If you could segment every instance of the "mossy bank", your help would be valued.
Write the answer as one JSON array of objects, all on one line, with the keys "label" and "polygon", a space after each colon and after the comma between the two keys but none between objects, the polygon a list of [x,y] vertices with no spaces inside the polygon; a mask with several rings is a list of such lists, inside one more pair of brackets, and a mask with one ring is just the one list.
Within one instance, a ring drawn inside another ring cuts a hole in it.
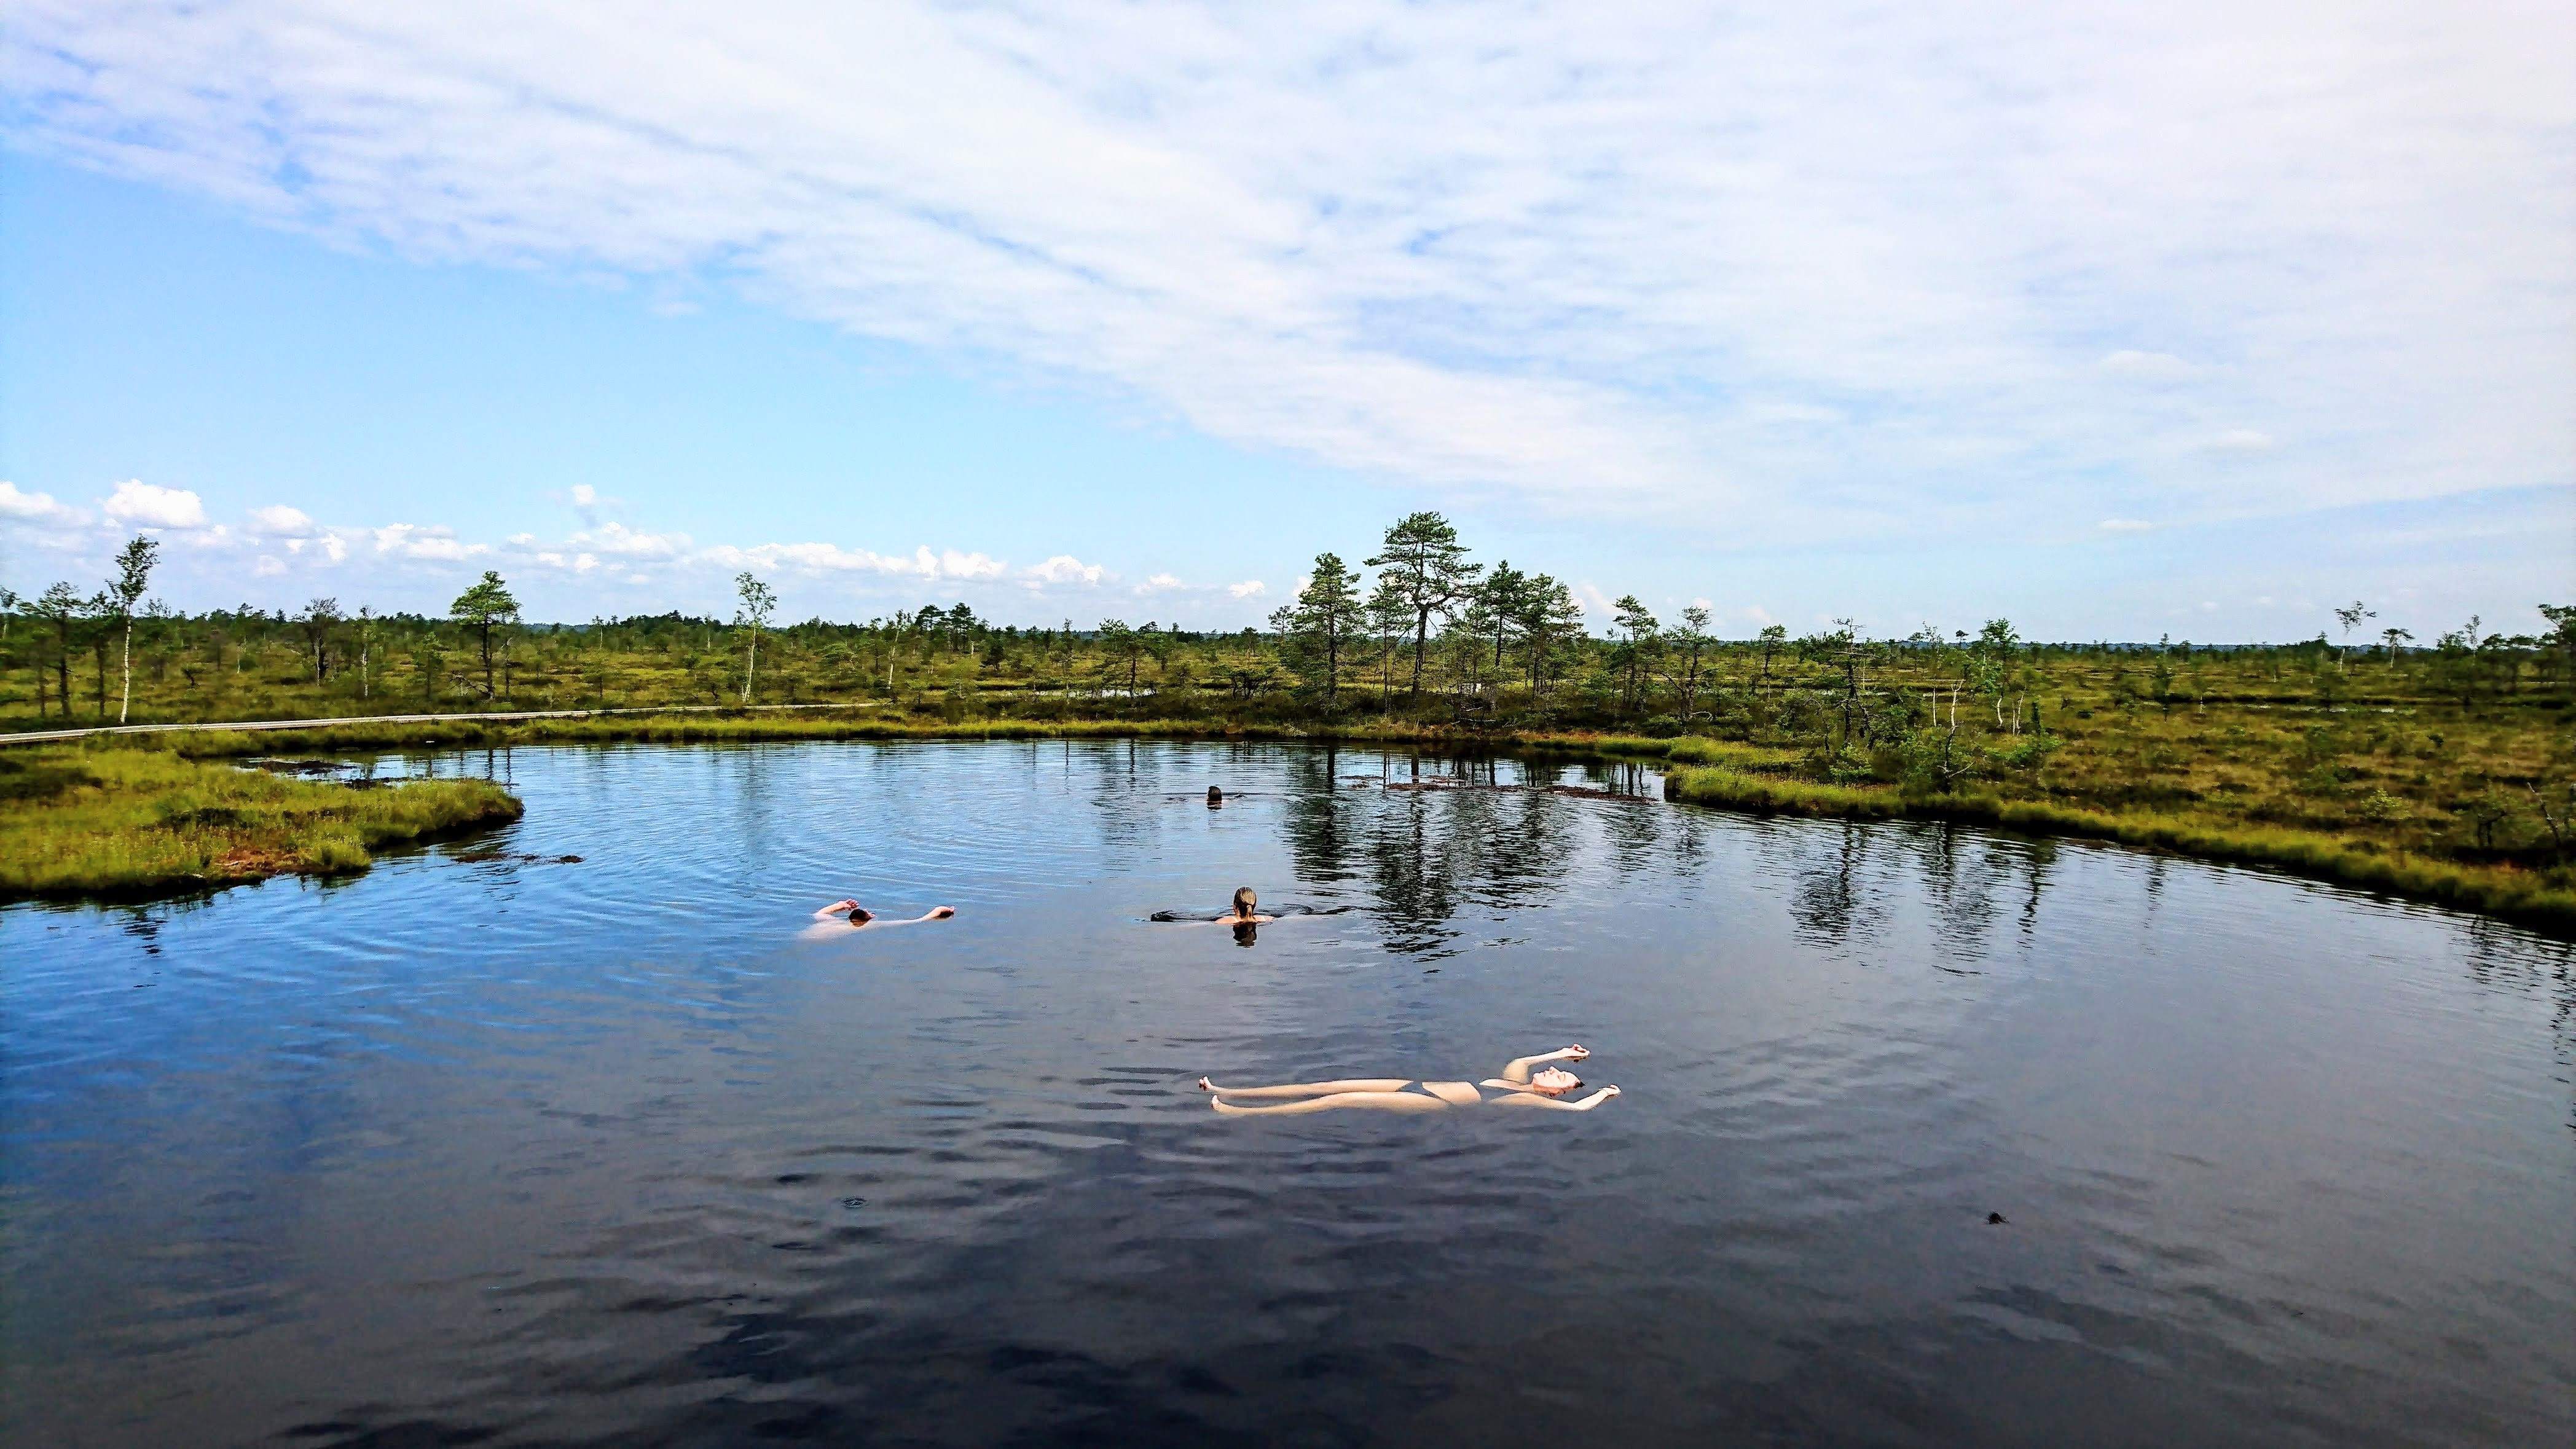
[{"label": "mossy bank", "polygon": [[376,850],[518,819],[522,804],[496,784],[480,779],[438,779],[371,786],[295,779],[153,749],[60,748],[0,752],[0,899],[43,897],[110,899],[167,895],[290,874],[339,875],[367,870]]}]

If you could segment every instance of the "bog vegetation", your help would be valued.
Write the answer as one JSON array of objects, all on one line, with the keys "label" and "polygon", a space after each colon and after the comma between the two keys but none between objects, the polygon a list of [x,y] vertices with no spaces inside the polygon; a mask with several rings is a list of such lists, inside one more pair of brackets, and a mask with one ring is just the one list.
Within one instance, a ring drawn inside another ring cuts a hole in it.
[{"label": "bog vegetation", "polygon": [[1501,561],[1473,561],[1447,521],[1428,512],[1400,520],[1358,566],[1328,553],[1267,629],[1208,634],[1115,618],[1035,628],[991,624],[960,602],[859,622],[775,623],[769,588],[745,573],[736,617],[647,616],[548,624],[523,621],[505,580],[488,573],[437,619],[315,601],[292,613],[243,608],[183,616],[142,601],[148,539],[96,595],[61,583],[0,613],[0,726],[15,730],[97,723],[550,709],[845,704],[856,718],[553,727],[555,734],[1012,732],[1090,728],[1352,734],[1467,742],[1545,737],[1668,756],[1681,798],[1815,813],[1945,815],[2263,861],[2529,916],[2576,921],[2576,606],[2541,606],[2516,634],[2474,618],[2427,641],[2384,628],[2361,602],[2332,612],[2314,639],[2268,646],[2031,641],[2002,618],[1873,638],[1846,619],[1795,636],[1780,625],[1725,639],[1700,607],[1666,620],[1627,596],[1598,631],[1566,582]]},{"label": "bog vegetation", "polygon": [[482,779],[443,779],[384,784],[363,777],[347,783],[303,780],[150,750],[53,747],[0,751],[0,898],[48,895],[127,895],[210,887],[285,873],[328,875],[365,870],[375,849],[518,817],[521,805],[499,787]]}]

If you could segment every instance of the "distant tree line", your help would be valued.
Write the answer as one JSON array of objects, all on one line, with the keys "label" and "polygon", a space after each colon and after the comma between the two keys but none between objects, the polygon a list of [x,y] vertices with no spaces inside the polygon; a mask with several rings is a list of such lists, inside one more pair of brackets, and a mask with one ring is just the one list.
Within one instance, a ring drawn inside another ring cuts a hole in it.
[{"label": "distant tree line", "polygon": [[96,590],[58,581],[30,598],[0,588],[0,711],[21,721],[131,718],[139,670],[150,717],[248,718],[265,709],[371,711],[878,700],[948,713],[1259,713],[1331,720],[1365,713],[1471,730],[1589,725],[1663,734],[1716,732],[1805,741],[1827,761],[1942,785],[1997,766],[2032,768],[2054,748],[2051,708],[2075,708],[2071,692],[2050,687],[2052,665],[2083,660],[2108,675],[2113,701],[2150,707],[2288,681],[2326,700],[2393,687],[2459,703],[2564,696],[2576,680],[2576,606],[2541,606],[2545,631],[2509,636],[2474,619],[2421,645],[2404,629],[2367,630],[2376,613],[2360,602],[2333,612],[2342,637],[2266,646],[2033,644],[2002,618],[1971,632],[1925,626],[1902,638],[1870,640],[1847,618],[1794,638],[1779,624],[1727,639],[1698,605],[1665,622],[1631,593],[1614,601],[1609,626],[1596,634],[1569,583],[1501,561],[1477,562],[1441,514],[1417,511],[1395,522],[1356,568],[1329,551],[1264,630],[1200,632],[1115,618],[1032,629],[982,620],[967,603],[925,605],[862,622],[775,623],[776,594],[751,572],[740,574],[732,619],[669,613],[551,624],[527,622],[505,579],[488,571],[436,618],[313,599],[298,611],[241,607],[182,614],[146,597],[158,545],[138,535]]}]

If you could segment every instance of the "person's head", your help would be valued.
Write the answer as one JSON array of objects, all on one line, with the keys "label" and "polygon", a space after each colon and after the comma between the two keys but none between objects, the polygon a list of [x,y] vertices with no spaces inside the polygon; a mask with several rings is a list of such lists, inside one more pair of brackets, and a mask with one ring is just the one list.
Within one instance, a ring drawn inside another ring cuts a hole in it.
[{"label": "person's head", "polygon": [[1223,792],[1219,786],[1212,785],[1208,788],[1206,800],[1209,807],[1221,807],[1224,799]]},{"label": "person's head", "polygon": [[1530,1084],[1535,1091],[1548,1096],[1558,1096],[1582,1086],[1582,1080],[1571,1073],[1551,1066],[1541,1070],[1531,1077]]},{"label": "person's head", "polygon": [[874,919],[873,913],[863,906],[853,904],[846,915],[849,923],[854,926],[864,926]]},{"label": "person's head", "polygon": [[1247,918],[1254,914],[1258,899],[1253,889],[1247,886],[1238,889],[1233,896],[1233,912],[1239,918]]}]

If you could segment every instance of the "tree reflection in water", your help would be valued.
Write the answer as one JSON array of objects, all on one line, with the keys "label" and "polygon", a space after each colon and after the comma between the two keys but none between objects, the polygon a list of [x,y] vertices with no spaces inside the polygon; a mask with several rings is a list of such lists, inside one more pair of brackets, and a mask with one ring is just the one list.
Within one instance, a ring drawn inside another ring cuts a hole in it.
[{"label": "tree reflection in water", "polygon": [[[1672,825],[1651,774],[1637,767],[1603,766],[1589,772],[1583,787],[1561,786],[1551,766],[1493,758],[1467,759],[1351,753],[1329,747],[1292,755],[1286,763],[1292,787],[1283,817],[1300,883],[1334,895],[1350,888],[1365,892],[1392,949],[1430,959],[1450,954],[1462,932],[1454,922],[1464,913],[1504,911],[1549,900],[1563,890],[1564,862],[1585,851],[1605,851],[1622,874],[1669,867],[1662,849]],[[1559,790],[1615,799],[1569,798]]]}]

